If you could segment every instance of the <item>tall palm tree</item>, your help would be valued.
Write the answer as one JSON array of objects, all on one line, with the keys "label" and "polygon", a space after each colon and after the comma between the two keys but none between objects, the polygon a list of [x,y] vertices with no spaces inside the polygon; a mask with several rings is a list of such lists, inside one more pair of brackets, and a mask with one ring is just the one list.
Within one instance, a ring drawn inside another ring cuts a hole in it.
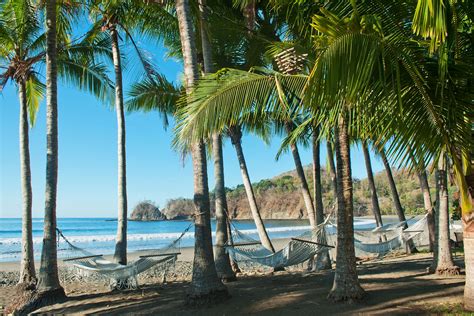
[{"label": "tall palm tree", "polygon": [[57,8],[55,0],[46,2],[46,41],[47,45],[46,52],[46,114],[47,146],[46,182],[45,205],[44,228],[42,254],[38,285],[38,292],[43,293],[43,297],[48,297],[60,300],[65,296],[64,290],[60,284],[58,275],[57,262],[56,227],[56,205],[57,183],[58,159],[58,136],[57,117],[58,113],[57,94],[57,49],[56,26]]},{"label": "tall palm tree", "polygon": [[[236,276],[230,264],[229,256],[226,252],[224,247],[228,240],[227,228],[228,220],[227,216],[228,212],[225,188],[224,171],[224,164],[222,148],[222,136],[218,133],[212,134],[212,150],[214,161],[215,189],[214,191],[215,195],[216,232],[215,263],[217,273],[220,278],[225,281],[232,281],[236,280]],[[215,71],[212,56],[212,51],[208,23],[208,8],[205,0],[199,0],[200,22],[201,43],[204,67],[205,73],[211,73]]]},{"label": "tall palm tree", "polygon": [[[88,6],[91,16],[95,22],[91,31],[92,34],[107,31],[110,39],[113,61],[115,84],[115,108],[117,120],[118,196],[117,235],[114,256],[114,260],[118,263],[123,264],[127,264],[127,214],[128,210],[127,199],[126,147],[126,130],[123,89],[122,68],[122,58],[119,40],[120,36],[119,32],[123,33],[127,39],[131,42],[137,54],[138,59],[142,65],[149,79],[153,80],[156,75],[151,64],[144,58],[132,35],[132,31],[140,31],[150,33],[153,35],[168,31],[163,25],[163,16],[168,16],[168,13],[159,6],[150,7],[146,2],[126,1],[122,1],[114,0],[110,1],[90,0]],[[157,29],[153,31],[148,31],[153,28]]]},{"label": "tall palm tree", "polygon": [[379,203],[373,174],[370,156],[367,143],[366,141],[362,141],[362,146],[365,162],[367,172],[367,176],[370,189],[371,193],[372,208],[376,222],[376,226],[383,226],[383,223]]},{"label": "tall palm tree", "polygon": [[437,208],[438,212],[436,214],[437,220],[435,221],[436,231],[436,256],[434,256],[435,261],[433,267],[435,273],[443,275],[452,275],[459,274],[460,268],[456,266],[453,261],[450,244],[449,219],[449,204],[448,189],[447,172],[448,168],[445,156],[444,154],[439,160],[438,166],[436,173],[438,190],[437,203]]},{"label": "tall palm tree", "polygon": [[[202,139],[192,143],[191,152],[193,162],[194,184],[195,226],[195,248],[191,288],[189,298],[192,303],[212,302],[221,300],[228,297],[228,293],[226,288],[217,276],[212,250],[212,246],[210,222],[210,207],[208,187],[205,146]],[[189,96],[198,77],[198,67],[194,34],[191,20],[190,5],[188,0],[176,0],[176,12],[178,20],[184,64],[184,68],[186,84],[186,91]]]},{"label": "tall palm tree", "polygon": [[[19,284],[36,284],[36,275],[34,261],[32,230],[32,197],[30,160],[29,145],[29,124],[28,115],[30,115],[30,121],[33,125],[38,105],[38,99],[33,96],[41,97],[43,87],[38,84],[38,80],[29,67],[21,71],[18,67],[11,67],[13,63],[17,65],[21,63],[26,64],[25,58],[21,54],[14,54],[13,51],[27,52],[27,45],[34,40],[39,30],[39,22],[32,4],[27,1],[22,1],[23,8],[19,6],[19,10],[15,10],[15,6],[21,4],[10,1],[1,3],[0,35],[5,49],[1,51],[0,59],[7,65],[1,65],[7,70],[0,75],[2,88],[10,78],[17,82],[20,104],[19,128],[21,177],[21,183],[23,200],[22,209],[22,254]],[[30,91],[38,91],[37,96],[33,93],[27,94],[27,84]]]}]

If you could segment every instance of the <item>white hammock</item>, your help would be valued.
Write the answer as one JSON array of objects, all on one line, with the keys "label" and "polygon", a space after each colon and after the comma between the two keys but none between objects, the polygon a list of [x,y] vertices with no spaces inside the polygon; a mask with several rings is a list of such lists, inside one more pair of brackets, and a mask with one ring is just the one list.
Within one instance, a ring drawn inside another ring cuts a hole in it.
[{"label": "white hammock", "polygon": [[226,244],[226,250],[231,258],[241,266],[253,268],[260,266],[264,266],[274,268],[282,268],[302,263],[308,260],[318,253],[333,246],[327,245],[325,226],[328,220],[318,226],[316,230],[306,232],[296,238],[292,238],[286,247],[274,253],[267,249],[259,242],[245,235],[239,231],[233,225],[232,239],[235,243],[236,240],[244,241],[231,244]]},{"label": "white hammock", "polygon": [[366,231],[354,231],[354,244],[357,252],[372,254],[376,254],[382,256],[394,250],[399,249],[408,241],[427,231],[426,227],[427,223],[427,214],[413,225],[405,229],[401,226],[406,222],[401,222],[373,230],[369,233]]},{"label": "white hammock", "polygon": [[86,250],[73,245],[62,233],[58,228],[58,238],[61,238],[67,245],[67,251],[72,254],[62,261],[67,263],[72,271],[78,278],[85,277],[91,277],[102,280],[108,280],[111,288],[121,289],[136,289],[138,286],[137,276],[141,273],[155,266],[165,274],[169,268],[173,266],[177,260],[177,257],[180,253],[179,248],[181,239],[191,227],[191,223],[177,239],[165,247],[158,249],[147,250],[147,254],[141,256],[136,260],[126,265],[123,265],[109,261],[101,255],[96,255]]}]

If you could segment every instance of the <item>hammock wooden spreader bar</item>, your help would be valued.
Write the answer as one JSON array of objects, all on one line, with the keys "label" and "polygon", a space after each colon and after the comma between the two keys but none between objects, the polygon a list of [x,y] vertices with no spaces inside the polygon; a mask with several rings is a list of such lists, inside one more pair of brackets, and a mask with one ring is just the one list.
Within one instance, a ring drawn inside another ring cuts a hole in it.
[{"label": "hammock wooden spreader bar", "polygon": [[259,245],[262,243],[257,241],[256,241],[254,242],[247,242],[237,243],[229,244],[228,246],[232,247],[247,246],[255,245]]},{"label": "hammock wooden spreader bar", "polygon": [[321,243],[316,242],[309,240],[302,239],[298,238],[291,238],[291,240],[293,240],[301,242],[309,243],[325,247],[331,248],[335,248],[334,246]]},{"label": "hammock wooden spreader bar", "polygon": [[139,258],[148,258],[153,257],[166,256],[179,255],[182,253],[180,252],[170,252],[168,253],[155,254],[145,255],[140,255]]},{"label": "hammock wooden spreader bar", "polygon": [[65,262],[69,261],[73,261],[85,259],[92,258],[102,257],[104,255],[100,254],[98,255],[91,255],[75,257],[64,259],[62,260]]}]

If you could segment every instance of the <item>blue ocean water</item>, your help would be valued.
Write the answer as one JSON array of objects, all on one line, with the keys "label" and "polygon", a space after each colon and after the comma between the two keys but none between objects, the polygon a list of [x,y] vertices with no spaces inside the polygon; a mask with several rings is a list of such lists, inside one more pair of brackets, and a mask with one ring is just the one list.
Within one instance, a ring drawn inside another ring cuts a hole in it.
[{"label": "blue ocean water", "polygon": [[[117,227],[117,222],[111,218],[58,218],[58,227],[72,244],[97,254],[113,254]],[[128,252],[159,248],[165,246],[180,236],[181,234],[191,223],[191,221],[162,221],[146,222],[128,221]],[[0,218],[0,261],[16,261],[20,259],[21,253],[21,218]],[[307,220],[266,220],[265,223],[270,239],[295,237],[310,228]],[[41,251],[43,228],[43,219],[35,218],[33,222],[33,236],[35,257],[39,258]],[[258,239],[256,228],[252,220],[241,220],[232,222],[239,230],[253,238]],[[192,226],[183,238],[181,243],[181,247],[194,246],[194,230]],[[356,220],[357,228],[374,227],[374,220]],[[60,258],[65,256],[65,243],[59,243],[58,254]],[[212,220],[212,230],[215,231],[215,220]]]}]

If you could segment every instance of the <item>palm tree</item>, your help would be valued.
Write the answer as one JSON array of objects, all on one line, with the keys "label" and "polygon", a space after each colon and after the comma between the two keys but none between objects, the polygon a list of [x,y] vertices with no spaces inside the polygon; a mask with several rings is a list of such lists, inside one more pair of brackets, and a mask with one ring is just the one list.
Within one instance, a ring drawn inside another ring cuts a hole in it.
[{"label": "palm tree", "polygon": [[[0,34],[3,45],[7,49],[1,50],[0,57],[7,65],[1,67],[7,70],[0,75],[2,89],[10,77],[17,83],[20,103],[19,129],[20,143],[21,181],[23,199],[22,212],[22,254],[19,284],[36,284],[36,275],[34,261],[32,230],[32,197],[30,160],[29,145],[29,130],[28,113],[30,116],[30,121],[33,125],[39,101],[37,97],[41,97],[43,87],[39,83],[37,78],[31,71],[30,66],[22,71],[18,67],[12,67],[13,63],[17,65],[21,62],[26,65],[26,60],[17,54],[12,54],[12,51],[17,51],[24,52],[28,51],[26,46],[35,39],[39,29],[37,16],[32,4],[27,1],[22,2],[24,8],[15,12],[18,14],[13,14],[14,5],[21,4],[10,1],[1,3],[0,11],[2,16],[0,24]],[[38,91],[36,95],[33,93],[27,94],[27,84],[30,91]]]},{"label": "palm tree", "polygon": [[[316,221],[316,217],[315,206],[313,202],[306,178],[300,156],[298,148],[296,143],[291,143],[290,148],[294,161],[297,174],[300,184],[300,188],[303,198],[307,212],[309,222],[312,229],[316,229],[317,222]],[[291,134],[294,128],[294,123],[286,122],[286,127],[288,134]]]},{"label": "palm tree", "polygon": [[377,195],[375,183],[373,175],[372,167],[369,153],[367,144],[366,140],[362,142],[362,147],[364,155],[368,181],[371,192],[372,209],[376,220],[376,224],[378,227],[383,226],[383,223]]},{"label": "palm tree", "polygon": [[334,160],[334,152],[332,142],[328,140],[326,143],[327,151],[327,155],[329,170],[329,175],[331,180],[331,184],[334,195],[334,199],[336,200],[337,196],[337,187],[336,172]]},{"label": "palm tree", "polygon": [[[387,176],[392,195],[393,203],[394,203],[398,218],[400,222],[404,222],[404,228],[408,228],[408,226],[404,212],[404,210],[401,204],[397,188],[393,176],[390,165],[386,156],[383,147],[379,152],[383,162]],[[411,253],[418,252],[412,240],[407,241],[407,252]]]},{"label": "palm tree", "polygon": [[428,216],[427,215],[429,234],[429,246],[430,251],[433,251],[435,244],[435,222],[434,218],[432,202],[431,197],[427,174],[425,168],[421,171],[417,171],[417,175],[419,179],[421,191],[422,191],[425,211],[427,212]]},{"label": "palm tree", "polygon": [[[195,249],[192,280],[189,298],[192,303],[212,302],[221,300],[228,297],[227,290],[218,277],[215,267],[212,250],[212,246],[210,222],[210,207],[208,187],[205,146],[201,138],[200,140],[192,143],[191,152],[193,162],[194,182],[195,228]],[[184,64],[184,68],[186,83],[186,91],[189,96],[198,77],[198,72],[195,39],[191,19],[189,0],[176,0],[176,12],[178,20]]]},{"label": "palm tree", "polygon": [[46,176],[45,213],[43,242],[40,271],[38,285],[38,290],[44,297],[53,298],[56,300],[60,300],[65,297],[65,293],[59,282],[57,265],[56,224],[56,204],[57,182],[58,160],[58,140],[57,117],[58,113],[57,94],[57,53],[56,20],[57,11],[56,0],[46,2],[46,41],[47,45],[46,52],[46,103],[47,153]]},{"label": "palm tree", "polygon": [[336,271],[333,286],[328,296],[331,300],[338,301],[349,299],[356,300],[360,300],[365,296],[365,292],[360,285],[357,275],[354,244],[353,237],[353,208],[352,185],[350,157],[350,144],[347,125],[346,118],[340,116],[338,126],[336,131],[335,142],[337,169],[337,183],[338,195],[337,200],[338,204],[337,211],[337,244]]},{"label": "palm tree", "polygon": [[[324,211],[322,194],[321,173],[320,152],[319,127],[313,127],[313,131],[312,135],[313,141],[313,179],[314,201],[314,205],[316,216],[316,224],[319,225],[324,222]],[[315,268],[319,270],[331,269],[331,261],[329,255],[329,251],[325,250],[327,251],[323,251],[316,256],[316,264]]]},{"label": "palm tree", "polygon": [[452,275],[459,274],[460,268],[454,265],[452,257],[450,244],[449,219],[449,206],[447,174],[448,167],[444,154],[439,160],[438,167],[436,171],[437,184],[438,188],[437,204],[437,210],[436,214],[437,218],[436,222],[436,256],[434,256],[435,261],[433,267],[435,273],[443,275]]},{"label": "palm tree", "polygon": [[[225,188],[224,171],[224,163],[222,149],[222,136],[216,132],[212,136],[212,150],[214,161],[215,189],[216,225],[215,265],[218,276],[225,281],[236,281],[236,276],[230,264],[229,256],[226,252],[224,247],[228,240],[227,227],[228,218],[227,217],[228,212]],[[215,71],[213,66],[211,42],[210,43],[208,24],[208,9],[205,0],[199,0],[200,22],[201,43],[204,67],[205,73],[211,73]]]},{"label": "palm tree", "polygon": [[240,125],[236,125],[229,127],[228,132],[230,138],[233,146],[235,148],[238,160],[244,186],[249,203],[250,208],[257,230],[260,240],[263,246],[269,250],[273,252],[275,251],[266,231],[263,221],[260,214],[255,195],[250,178],[244,154],[242,147],[242,130]]},{"label": "palm tree", "polygon": [[[95,21],[91,32],[92,34],[105,31],[109,34],[113,60],[113,64],[115,80],[115,107],[117,119],[117,144],[118,166],[118,201],[117,234],[114,256],[114,260],[118,263],[123,264],[127,264],[127,189],[126,156],[126,129],[124,107],[123,85],[122,78],[122,58],[119,39],[121,31],[132,44],[137,54],[138,58],[150,80],[154,80],[159,75],[154,71],[152,66],[143,56],[132,35],[132,31],[137,30],[154,35],[170,31],[163,24],[169,22],[163,16],[167,17],[169,14],[159,6],[154,6],[153,8],[145,3],[133,1],[111,1],[89,0],[89,6],[90,14]],[[156,29],[152,31],[148,30]]]}]

